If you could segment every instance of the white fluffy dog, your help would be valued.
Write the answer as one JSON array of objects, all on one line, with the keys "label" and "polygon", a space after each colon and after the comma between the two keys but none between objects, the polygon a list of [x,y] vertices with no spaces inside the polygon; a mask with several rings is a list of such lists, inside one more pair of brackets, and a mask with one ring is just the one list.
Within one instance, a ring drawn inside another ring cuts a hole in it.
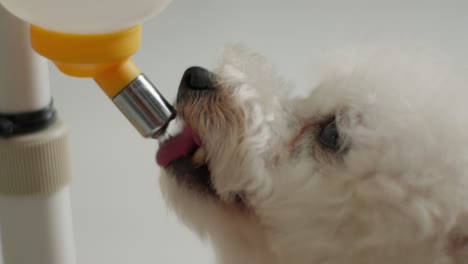
[{"label": "white fluffy dog", "polygon": [[468,263],[468,81],[444,64],[443,60],[429,56],[420,50],[404,53],[397,49],[367,49],[363,52],[349,51],[337,56],[336,63],[322,71],[320,83],[304,98],[288,98],[289,88],[274,72],[263,57],[235,47],[228,50],[220,68],[214,73],[196,67],[188,69],[182,79],[176,106],[183,129],[175,136],[161,143],[157,158],[164,171],[161,179],[162,189],[169,204],[189,227],[212,243],[220,264],[406,264],[452,264]]}]

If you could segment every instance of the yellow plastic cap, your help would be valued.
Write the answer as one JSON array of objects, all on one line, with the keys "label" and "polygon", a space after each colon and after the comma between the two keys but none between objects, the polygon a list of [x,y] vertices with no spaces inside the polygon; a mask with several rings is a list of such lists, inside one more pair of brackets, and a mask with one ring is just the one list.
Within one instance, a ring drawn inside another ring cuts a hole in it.
[{"label": "yellow plastic cap", "polygon": [[32,25],[30,30],[31,42],[33,49],[43,56],[53,61],[62,72],[68,75],[76,77],[88,77],[93,78],[107,95],[112,98],[114,97],[131,82],[139,76],[141,72],[135,64],[131,61],[130,57],[138,51],[141,43],[142,27],[139,25],[120,31],[111,33],[99,34],[75,34],[52,31]]}]

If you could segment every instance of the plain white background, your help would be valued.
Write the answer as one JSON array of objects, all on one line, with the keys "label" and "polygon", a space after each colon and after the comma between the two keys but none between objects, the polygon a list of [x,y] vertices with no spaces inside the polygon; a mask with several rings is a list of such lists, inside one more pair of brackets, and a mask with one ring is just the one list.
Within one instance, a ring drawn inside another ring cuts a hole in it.
[{"label": "plain white background", "polygon": [[[223,46],[230,42],[239,42],[268,56],[286,78],[295,82],[299,90],[306,85],[311,74],[309,66],[314,58],[328,47],[338,47],[350,40],[397,33],[434,44],[452,54],[464,65],[468,54],[468,2],[463,0],[457,1],[389,0],[385,1],[369,0],[280,1],[274,0],[174,0],[166,11],[145,24],[143,46],[134,59],[144,71],[170,100],[174,99],[182,73],[188,66],[197,65],[214,68],[219,60]],[[213,257],[209,250],[170,214],[164,204],[158,186],[158,169],[154,161],[157,145],[155,141],[142,139],[139,135],[91,80],[74,79],[63,75],[51,66],[51,84],[56,105],[71,129],[74,180],[72,186],[72,196],[78,263],[148,264],[152,263],[214,263]]]}]

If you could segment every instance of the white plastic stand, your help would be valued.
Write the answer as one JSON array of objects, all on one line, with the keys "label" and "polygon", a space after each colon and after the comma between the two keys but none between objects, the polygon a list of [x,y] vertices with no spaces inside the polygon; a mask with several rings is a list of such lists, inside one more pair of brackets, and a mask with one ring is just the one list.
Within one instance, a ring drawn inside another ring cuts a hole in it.
[{"label": "white plastic stand", "polygon": [[[58,120],[46,129],[35,133],[7,138],[0,138],[0,233],[4,264],[76,264],[69,191],[70,173],[67,131],[62,122]],[[27,24],[12,16],[0,4],[0,114],[22,113],[40,110],[47,106],[51,99],[48,78],[47,62],[34,53],[29,44],[29,28]]]},{"label": "white plastic stand", "polygon": [[69,189],[66,187],[57,192],[47,195],[40,195],[17,197],[4,195],[0,197],[1,226],[3,257],[4,264],[71,264],[75,263],[75,253],[71,220],[71,211],[69,193]]}]

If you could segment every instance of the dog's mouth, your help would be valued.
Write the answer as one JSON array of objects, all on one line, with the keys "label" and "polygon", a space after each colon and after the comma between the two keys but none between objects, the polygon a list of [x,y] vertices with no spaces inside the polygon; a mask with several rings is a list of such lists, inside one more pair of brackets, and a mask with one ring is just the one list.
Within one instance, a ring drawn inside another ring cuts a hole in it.
[{"label": "dog's mouth", "polygon": [[[170,177],[174,177],[178,184],[192,191],[196,191],[199,194],[207,194],[219,201],[231,202],[232,201],[243,204],[245,202],[238,193],[229,195],[220,194],[215,187],[213,179],[217,175],[213,175],[211,169],[216,165],[210,159],[213,155],[211,147],[208,151],[207,145],[212,146],[214,142],[208,136],[200,137],[200,133],[195,129],[198,125],[208,131],[209,124],[215,123],[219,126],[226,126],[227,121],[223,114],[223,107],[217,106],[222,103],[220,93],[220,86],[215,83],[216,78],[214,74],[200,67],[191,67],[185,71],[180,84],[176,104],[179,120],[184,126],[179,132],[165,140],[160,140],[160,146],[157,155],[157,163],[168,172]],[[203,123],[197,123],[201,119],[205,119]],[[195,111],[196,118],[193,117]],[[229,196],[229,200],[224,196]],[[230,198],[234,196],[234,201]]]},{"label": "dog's mouth", "polygon": [[157,154],[157,163],[171,173],[176,179],[180,183],[191,189],[193,189],[212,195],[216,195],[216,192],[212,185],[211,176],[207,156],[200,137],[189,125],[185,125],[181,132],[161,142],[159,150]]}]

